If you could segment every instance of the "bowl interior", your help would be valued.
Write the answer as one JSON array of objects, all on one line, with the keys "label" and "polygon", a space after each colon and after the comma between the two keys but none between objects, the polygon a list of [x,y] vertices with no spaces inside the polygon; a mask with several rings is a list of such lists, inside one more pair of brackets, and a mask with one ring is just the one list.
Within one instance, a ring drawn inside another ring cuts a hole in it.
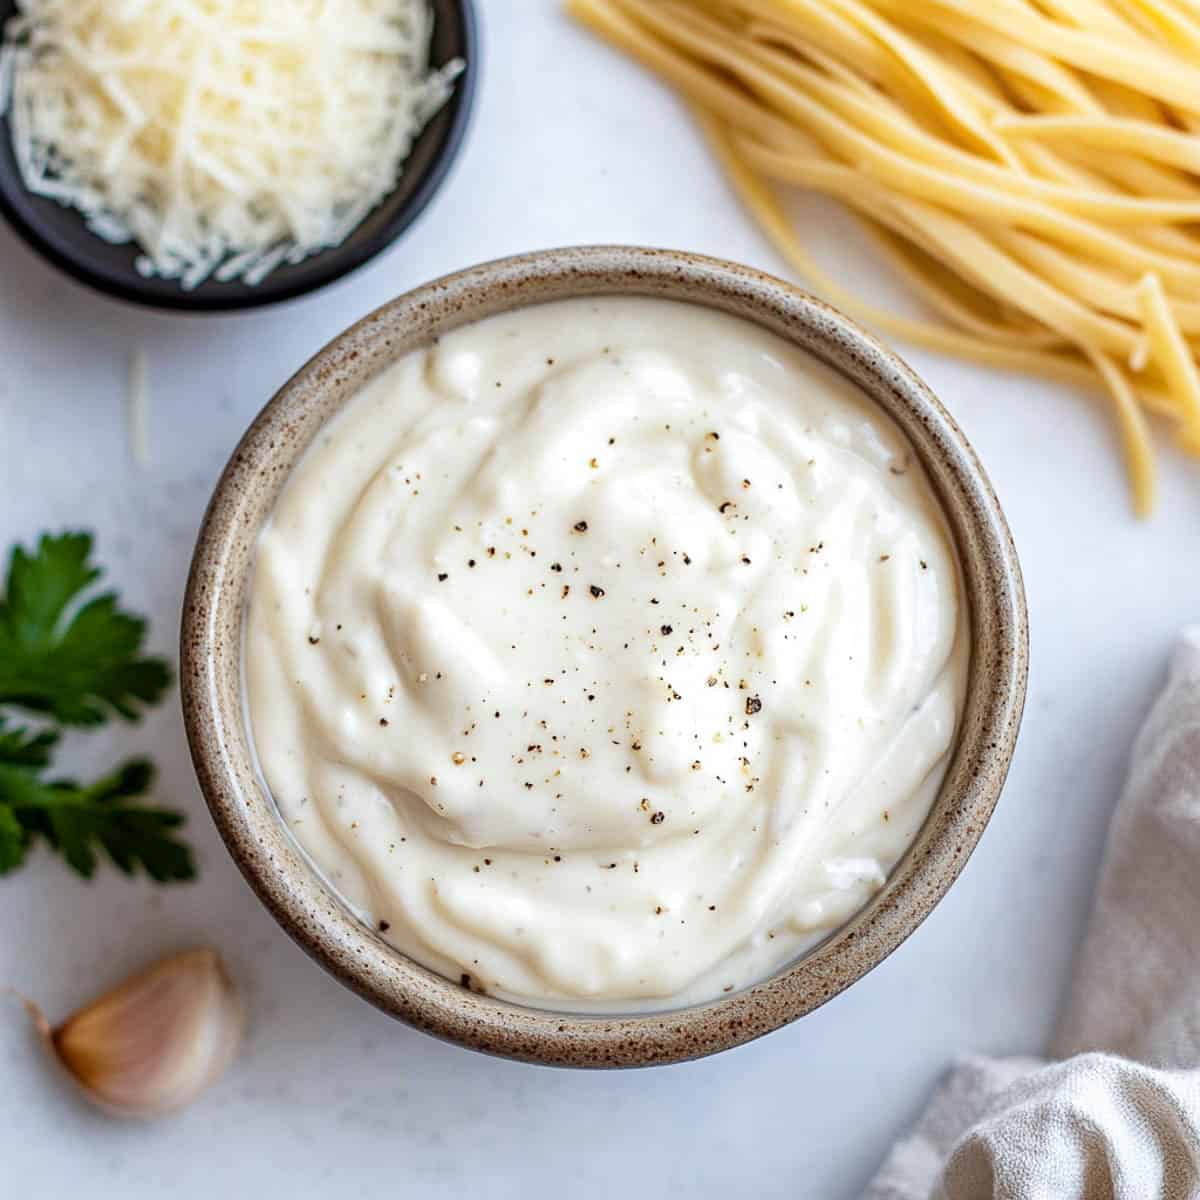
[{"label": "bowl interior", "polygon": [[[199,312],[213,312],[263,306],[315,290],[361,266],[395,240],[423,211],[447,172],[463,138],[472,102],[477,72],[477,34],[471,0],[432,0],[435,20],[430,62],[437,67],[458,56],[466,66],[455,82],[453,94],[417,137],[396,187],[339,246],[320,252],[297,264],[280,266],[255,287],[239,281],[223,283],[210,280],[187,292],[174,280],[142,277],[134,267],[139,251],[133,244],[111,245],[89,231],[80,213],[53,200],[31,194],[24,186],[13,148],[8,116],[0,118],[0,211],[27,242],[58,267],[84,283],[122,299],[154,307]],[[0,0],[0,26],[17,12],[16,0]]]},{"label": "bowl interior", "polygon": [[[983,831],[1007,773],[1023,705],[1027,658],[1026,616],[1020,569],[1001,510],[973,453],[951,418],[906,365],[833,309],[780,281],[734,264],[668,251],[596,247],[537,253],[478,267],[427,285],[372,314],[321,352],[287,384],[253,424],[224,473],[201,531],[184,606],[181,677],[185,717],[198,777],[220,831],[251,885],[287,931],[326,968],[383,1010],[439,1036],[497,1054],[559,1065],[645,1065],[712,1053],[770,1031],[820,1005],[881,961],[921,922],[956,877]],[[358,921],[319,878],[287,833],[254,767],[242,702],[241,634],[257,536],[295,462],[324,423],[380,371],[442,332],[507,309],[573,296],[604,294],[661,296],[714,307],[750,319],[808,351],[858,384],[906,433],[940,501],[959,556],[971,628],[971,655],[966,698],[956,750],[926,824],[883,888],[858,915],[804,957],[753,988],[694,1008],[629,1016],[567,1016],[510,1004],[465,990],[405,958]]]}]

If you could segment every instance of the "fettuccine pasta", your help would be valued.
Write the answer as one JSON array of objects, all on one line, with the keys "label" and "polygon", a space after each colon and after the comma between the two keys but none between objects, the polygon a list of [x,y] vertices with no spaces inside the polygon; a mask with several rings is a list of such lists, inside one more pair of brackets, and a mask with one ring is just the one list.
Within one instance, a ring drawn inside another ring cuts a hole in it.
[{"label": "fettuccine pasta", "polygon": [[[1200,168],[1200,2],[1193,0],[696,0],[567,0],[576,17],[654,70],[685,96],[738,195],[785,259],[832,302],[881,331],[937,351],[1081,385],[1101,384],[1111,400],[1137,513],[1152,510],[1156,476],[1148,413],[1171,424],[1181,449],[1200,457]],[[808,253],[780,198],[779,185],[793,185],[837,198],[861,217],[879,250],[938,320],[910,319],[873,307],[846,291]]]}]

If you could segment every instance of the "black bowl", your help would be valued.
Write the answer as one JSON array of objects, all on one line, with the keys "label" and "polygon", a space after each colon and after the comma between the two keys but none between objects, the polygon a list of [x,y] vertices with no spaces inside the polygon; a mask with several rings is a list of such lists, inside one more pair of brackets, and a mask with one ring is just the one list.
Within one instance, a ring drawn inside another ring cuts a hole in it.
[{"label": "black bowl", "polygon": [[[0,118],[0,212],[24,240],[50,262],[84,283],[123,300],[152,307],[193,312],[218,312],[267,305],[311,292],[357,269],[396,240],[422,212],[443,180],[462,142],[472,105],[477,74],[478,36],[471,0],[431,0],[436,19],[430,61],[438,66],[458,56],[466,63],[449,100],[427,124],[415,142],[396,187],[339,246],[318,253],[297,264],[280,266],[254,287],[241,282],[207,281],[186,292],[176,280],[142,277],[134,265],[140,251],[134,244],[112,245],[90,232],[78,211],[30,193],[23,184],[15,157],[7,118]],[[0,0],[0,25],[16,12],[14,0]]]}]

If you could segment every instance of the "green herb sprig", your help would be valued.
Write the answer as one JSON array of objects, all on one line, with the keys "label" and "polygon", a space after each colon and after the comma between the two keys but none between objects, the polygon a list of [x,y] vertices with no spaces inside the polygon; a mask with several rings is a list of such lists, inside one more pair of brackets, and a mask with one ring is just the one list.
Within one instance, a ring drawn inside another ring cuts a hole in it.
[{"label": "green herb sprig", "polygon": [[[165,660],[141,655],[146,629],[145,619],[121,610],[115,593],[89,594],[102,572],[91,562],[92,538],[84,532],[42,536],[34,554],[14,546],[0,598],[0,875],[19,868],[32,844],[40,837],[83,877],[92,877],[101,851],[127,875],[140,868],[157,882],[190,880],[196,874],[191,851],[174,833],[184,822],[182,814],[137,803],[152,787],[154,766],[144,759],[131,759],[89,785],[46,775],[64,727],[97,727],[115,716],[133,722],[162,697],[172,680]],[[15,723],[8,709],[22,709],[46,723],[38,729]]]}]

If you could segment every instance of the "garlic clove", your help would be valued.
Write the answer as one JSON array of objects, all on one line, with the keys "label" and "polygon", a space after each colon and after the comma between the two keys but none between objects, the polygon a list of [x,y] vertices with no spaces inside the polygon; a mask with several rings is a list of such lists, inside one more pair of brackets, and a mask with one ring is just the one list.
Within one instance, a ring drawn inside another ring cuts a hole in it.
[{"label": "garlic clove", "polygon": [[91,1100],[117,1116],[154,1118],[187,1105],[226,1069],[238,1048],[244,1023],[241,1004],[217,953],[210,949],[198,949],[168,957],[109,991],[47,1034],[52,1050]]}]

